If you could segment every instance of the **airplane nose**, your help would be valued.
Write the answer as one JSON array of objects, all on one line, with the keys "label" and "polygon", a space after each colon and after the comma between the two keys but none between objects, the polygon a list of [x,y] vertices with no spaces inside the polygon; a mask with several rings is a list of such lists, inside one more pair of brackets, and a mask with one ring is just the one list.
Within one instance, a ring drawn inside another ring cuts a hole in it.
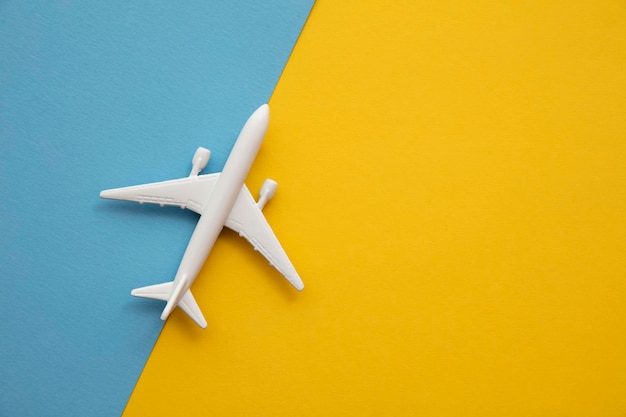
[{"label": "airplane nose", "polygon": [[265,120],[269,123],[269,116],[270,112],[269,105],[267,104],[263,104],[256,110],[255,111],[250,118],[251,119]]}]

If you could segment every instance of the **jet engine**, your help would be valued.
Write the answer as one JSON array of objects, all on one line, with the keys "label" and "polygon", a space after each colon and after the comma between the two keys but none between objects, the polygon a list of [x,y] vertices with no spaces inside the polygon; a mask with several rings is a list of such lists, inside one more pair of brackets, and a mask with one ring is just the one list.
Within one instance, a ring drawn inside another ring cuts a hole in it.
[{"label": "jet engine", "polygon": [[196,151],[192,159],[192,168],[191,172],[189,176],[197,176],[206,166],[210,158],[211,152],[207,148],[199,147]]},{"label": "jet engine", "polygon": [[262,210],[266,204],[274,195],[276,191],[277,187],[277,182],[271,179],[266,179],[261,187],[259,195],[260,195],[259,199],[256,205]]}]

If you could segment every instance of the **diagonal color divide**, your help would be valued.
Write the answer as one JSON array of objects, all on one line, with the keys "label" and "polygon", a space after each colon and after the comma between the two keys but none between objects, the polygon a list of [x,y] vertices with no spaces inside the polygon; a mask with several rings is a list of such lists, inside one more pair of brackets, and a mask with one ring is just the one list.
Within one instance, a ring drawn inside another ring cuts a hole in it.
[{"label": "diagonal color divide", "polygon": [[172,277],[196,219],[173,210],[154,210],[108,204],[98,198],[100,189],[185,175],[192,152],[199,145],[212,147],[213,155],[207,171],[220,170],[242,124],[252,110],[269,99],[313,3],[308,1],[278,1],[261,5],[252,1],[167,3],[136,5],[121,1],[94,3],[53,1],[9,2],[0,6],[0,218],[0,274],[2,278],[0,340],[0,415],[39,416],[115,416],[121,413],[163,325],[156,314],[161,305],[139,302],[128,295],[131,288]]},{"label": "diagonal color divide", "polygon": [[280,183],[275,199],[266,206],[266,215],[305,282],[306,290],[295,295],[260,255],[255,257],[235,233],[223,233],[194,288],[209,319],[210,332],[197,333],[183,314],[175,312],[165,326],[123,417],[216,416],[316,417],[321,416],[567,416],[626,416],[626,167],[626,8],[624,2],[553,2],[433,1],[379,2],[318,0],[270,101],[272,118],[265,143],[250,173],[247,184],[254,191],[268,174]]}]

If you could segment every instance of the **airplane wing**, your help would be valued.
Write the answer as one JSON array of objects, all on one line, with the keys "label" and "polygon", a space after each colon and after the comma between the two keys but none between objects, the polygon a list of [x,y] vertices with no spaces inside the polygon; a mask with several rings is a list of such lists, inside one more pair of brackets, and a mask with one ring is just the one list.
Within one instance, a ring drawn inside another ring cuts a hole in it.
[{"label": "airplane wing", "polygon": [[302,290],[304,286],[302,281],[279,242],[247,187],[244,185],[226,222],[225,226],[233,230],[249,241],[256,250],[260,251],[267,260],[298,290]]},{"label": "airplane wing", "polygon": [[148,203],[177,206],[183,208],[187,208],[201,215],[202,209],[208,198],[220,174],[216,173],[213,174],[201,175],[166,181],[134,186],[120,188],[101,191],[101,198],[131,201],[142,203]]}]

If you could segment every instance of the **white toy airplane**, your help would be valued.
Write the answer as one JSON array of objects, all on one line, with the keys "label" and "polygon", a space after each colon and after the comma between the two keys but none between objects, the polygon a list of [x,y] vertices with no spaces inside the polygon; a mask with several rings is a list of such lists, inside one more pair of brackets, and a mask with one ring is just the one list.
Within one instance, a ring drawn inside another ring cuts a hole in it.
[{"label": "white toy airplane", "polygon": [[259,201],[255,202],[244,182],[264,138],[269,122],[269,106],[265,103],[252,114],[242,129],[221,173],[197,175],[207,165],[211,152],[200,146],[192,159],[192,169],[189,177],[174,180],[102,191],[99,195],[103,198],[177,206],[190,209],[201,216],[188,244],[177,272],[173,281],[135,289],[130,293],[134,296],[168,301],[160,318],[165,321],[176,306],[181,307],[200,327],[205,328],[207,323],[192,294],[190,288],[201,269],[223,227],[228,227],[247,239],[297,290],[303,290],[303,283],[263,215],[261,210],[276,191],[277,182],[267,179],[261,188]]}]

